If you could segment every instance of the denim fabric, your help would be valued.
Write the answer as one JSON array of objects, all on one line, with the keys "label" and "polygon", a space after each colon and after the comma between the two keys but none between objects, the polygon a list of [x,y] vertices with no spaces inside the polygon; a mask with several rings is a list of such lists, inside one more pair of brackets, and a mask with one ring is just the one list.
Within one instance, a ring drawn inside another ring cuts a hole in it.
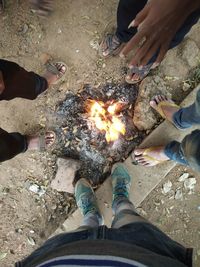
[{"label": "denim fabric", "polygon": [[[33,253],[20,263],[15,266],[26,267],[35,266],[33,263],[38,261],[39,258],[41,262],[48,255],[50,255],[56,250],[62,249],[65,245],[79,241],[84,240],[108,240],[113,241],[124,242],[128,244],[137,246],[148,250],[159,255],[166,256],[179,261],[183,263],[187,266],[192,266],[192,253],[191,249],[187,249],[178,243],[171,239],[157,228],[149,223],[143,222],[128,224],[118,229],[107,228],[106,226],[101,226],[97,228],[93,228],[85,230],[68,233],[61,234],[54,237],[45,242],[44,245],[35,251]],[[77,251],[77,254],[81,253],[81,251]]]},{"label": "denim fabric", "polygon": [[181,143],[174,141],[170,142],[165,148],[165,153],[170,159],[182,164],[187,165],[194,169],[195,170],[200,171],[200,130],[195,130],[190,134],[185,137]]},{"label": "denim fabric", "polygon": [[175,113],[173,117],[173,121],[176,126],[181,129],[189,128],[190,127],[197,124],[200,124],[200,88],[199,91],[197,93],[196,100],[191,106],[184,108],[182,108]]}]

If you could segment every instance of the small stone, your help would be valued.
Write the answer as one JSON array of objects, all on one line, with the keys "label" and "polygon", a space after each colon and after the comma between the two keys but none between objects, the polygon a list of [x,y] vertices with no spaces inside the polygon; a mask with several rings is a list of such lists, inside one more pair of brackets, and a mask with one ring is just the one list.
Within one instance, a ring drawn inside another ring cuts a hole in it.
[{"label": "small stone", "polygon": [[189,173],[183,173],[178,179],[179,182],[183,182],[189,177]]},{"label": "small stone", "polygon": [[57,205],[55,204],[51,206],[51,209],[54,210],[57,208]]},{"label": "small stone", "polygon": [[106,202],[104,202],[104,205],[107,207],[105,208],[109,208],[109,204]]},{"label": "small stone", "polygon": [[34,239],[31,237],[26,238],[28,239],[28,243],[33,246],[35,246],[35,244],[36,244]]},{"label": "small stone", "polygon": [[182,90],[185,92],[189,90],[191,86],[190,84],[184,81],[183,84]]},{"label": "small stone", "polygon": [[7,255],[7,253],[5,252],[0,252],[0,260],[3,260]]},{"label": "small stone", "polygon": [[22,29],[22,33],[25,34],[26,34],[29,28],[30,27],[26,24],[24,24]]},{"label": "small stone", "polygon": [[184,181],[184,185],[185,189],[191,190],[190,191],[194,189],[196,182],[196,178],[192,177],[193,178],[188,178],[188,179]]},{"label": "small stone", "polygon": [[165,194],[166,194],[171,191],[172,185],[171,181],[167,181],[167,182],[163,184],[162,193]]},{"label": "small stone", "polygon": [[183,196],[182,191],[183,190],[179,189],[178,190],[177,189],[174,197],[176,200],[183,199]]},{"label": "small stone", "polygon": [[60,34],[62,33],[62,31],[59,27],[57,33]]},{"label": "small stone", "polygon": [[90,43],[90,47],[93,48],[93,49],[98,51],[99,49],[99,44],[97,40],[91,40]]},{"label": "small stone", "polygon": [[29,192],[30,191],[39,195],[40,197],[46,193],[46,191],[43,186],[40,186],[36,184],[31,184],[29,188]]}]

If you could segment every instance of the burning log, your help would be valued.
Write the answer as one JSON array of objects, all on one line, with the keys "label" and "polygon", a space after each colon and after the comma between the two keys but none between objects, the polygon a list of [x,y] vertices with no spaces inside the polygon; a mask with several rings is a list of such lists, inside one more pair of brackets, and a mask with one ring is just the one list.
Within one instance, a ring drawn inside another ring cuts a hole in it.
[{"label": "burning log", "polygon": [[110,84],[96,88],[86,84],[83,89],[76,94],[70,93],[66,94],[66,99],[57,106],[56,113],[57,122],[54,130],[57,134],[59,142],[58,147],[54,152],[61,156],[65,156],[80,160],[82,163],[81,167],[76,176],[76,179],[83,177],[89,179],[95,186],[103,182],[110,172],[112,166],[115,162],[124,160],[135,147],[140,143],[143,138],[144,134],[137,130],[133,123],[134,104],[137,97],[137,87],[133,85],[117,85]]}]

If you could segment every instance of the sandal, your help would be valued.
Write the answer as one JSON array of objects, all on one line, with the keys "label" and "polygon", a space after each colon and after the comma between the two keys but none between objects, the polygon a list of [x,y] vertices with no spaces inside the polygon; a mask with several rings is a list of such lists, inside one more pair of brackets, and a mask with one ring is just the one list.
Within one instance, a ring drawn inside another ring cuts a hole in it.
[{"label": "sandal", "polygon": [[124,45],[125,44],[121,42],[115,34],[107,34],[103,40],[100,45],[99,52],[104,58],[108,58],[109,57],[118,55],[122,49]]},{"label": "sandal", "polygon": [[[64,78],[68,68],[66,64],[63,62],[49,62],[49,60],[46,64],[47,71],[48,71],[53,74],[57,76],[57,81],[53,84],[56,84],[61,81],[65,79]],[[58,69],[58,66],[62,66],[61,68],[61,70],[63,66],[65,69],[65,71],[63,71]]]},{"label": "sandal", "polygon": [[5,7],[5,1],[4,0],[0,0],[0,13],[1,15],[4,11]]},{"label": "sandal", "polygon": [[[155,68],[152,68],[153,64],[154,63],[150,63],[142,67],[133,66],[129,71],[126,77],[125,76],[125,81],[129,84],[135,84],[140,82],[148,75],[151,70]],[[134,80],[132,79],[134,74],[138,75],[138,79],[136,80]]]},{"label": "sandal", "polygon": [[175,103],[171,103],[167,101],[161,101],[163,102],[159,102],[156,108],[156,110],[161,116],[163,118],[168,120],[168,119],[163,110],[162,107],[167,107],[165,106],[170,107],[176,107],[180,109],[180,106],[176,105]]},{"label": "sandal", "polygon": [[[45,133],[40,135],[39,138],[39,151],[42,152],[46,151],[48,149],[46,148],[50,148],[55,144],[56,136],[56,135],[54,131],[48,131]],[[54,141],[49,145],[47,142],[48,138],[50,141],[50,139],[54,139]],[[49,136],[49,137],[47,136],[48,134]]]},{"label": "sandal", "polygon": [[133,151],[132,156],[132,164],[136,165],[140,164],[138,165],[146,166],[146,167],[150,164],[151,164],[150,167],[153,166],[157,165],[161,163],[163,163],[169,160],[170,159],[160,160],[156,159],[155,157],[149,156],[149,153],[157,149],[157,147],[152,147],[148,148],[144,149],[145,150],[141,153],[140,157],[141,155],[142,157],[144,162],[147,161],[147,163],[145,164],[141,164],[137,161],[136,157],[137,157],[140,155],[135,156]]},{"label": "sandal", "polygon": [[180,108],[180,106],[176,104],[171,100],[169,98],[169,100],[165,97],[166,98],[164,101],[164,96],[160,96],[160,95],[158,96],[163,97],[163,100],[158,103],[155,98],[155,97],[150,101],[153,101],[157,104],[154,106],[151,105],[151,107],[155,110],[156,110],[157,114],[158,112],[162,118],[167,120],[173,124],[178,130],[183,130],[182,128],[178,127],[179,126],[175,124],[173,120],[168,117],[167,116],[164,111],[163,108],[164,107],[173,107],[177,108],[178,111]]}]

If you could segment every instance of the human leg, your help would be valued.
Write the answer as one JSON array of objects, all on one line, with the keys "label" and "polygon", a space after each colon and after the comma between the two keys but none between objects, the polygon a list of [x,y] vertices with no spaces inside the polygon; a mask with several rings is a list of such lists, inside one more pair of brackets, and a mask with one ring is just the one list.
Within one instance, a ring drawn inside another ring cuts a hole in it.
[{"label": "human leg", "polygon": [[137,29],[132,27],[128,27],[130,23],[142,9],[145,5],[147,2],[147,0],[120,0],[118,5],[117,14],[117,28],[115,32],[116,33],[106,35],[106,36],[103,40],[100,46],[100,51],[103,57],[108,58],[106,57],[118,55],[119,53],[123,47],[123,44],[128,42],[134,35],[137,31]]},{"label": "human leg", "polygon": [[81,225],[79,229],[95,228],[102,224],[103,220],[99,210],[94,192],[91,186],[87,180],[83,178],[76,183],[75,190],[75,196],[77,205],[81,212],[84,217]]},{"label": "human leg", "polygon": [[147,0],[120,0],[119,3],[117,13],[117,24],[116,35],[121,42],[126,43],[134,36],[137,31],[137,28],[133,27],[128,27],[131,22],[142,9],[143,9],[147,2]]},{"label": "human leg", "polygon": [[0,69],[2,72],[3,79],[5,87],[4,91],[0,95],[0,100],[10,100],[19,97],[28,99],[32,100],[34,99],[48,88],[49,84],[50,85],[60,78],[59,73],[64,74],[67,68],[62,64],[58,63],[60,64],[55,63],[55,71],[58,70],[54,74],[52,70],[46,72],[46,73],[43,77],[33,72],[29,72],[17,64],[16,63],[4,60],[0,60]]},{"label": "human leg", "polygon": [[0,162],[2,162],[10,159],[14,157],[18,154],[26,151],[28,146],[27,140],[25,136],[24,136],[19,133],[13,132],[14,133],[9,133],[4,130],[0,128]]},{"label": "human leg", "polygon": [[131,178],[127,171],[123,165],[124,164],[117,164],[114,168],[112,174],[111,174],[113,190],[113,197],[112,206],[114,217],[112,224],[112,228],[119,228],[123,226],[131,223],[140,222],[147,222],[147,220],[140,216],[137,212],[133,204],[129,199],[129,193],[131,182]]},{"label": "human leg", "polygon": [[200,171],[200,130],[195,130],[190,134],[185,137],[182,141],[182,142],[173,141],[171,142],[165,147],[164,152],[167,156],[170,159],[182,164],[187,165],[194,169],[198,171]]},{"label": "human leg", "polygon": [[51,131],[46,131],[45,135],[39,136],[26,136],[21,134],[17,132],[9,133],[6,131],[0,128],[0,162],[2,162],[11,159],[17,155],[26,151],[27,150],[43,150],[50,147],[55,141],[55,133]]},{"label": "human leg", "polygon": [[200,88],[198,92],[197,91],[196,99],[194,103],[188,107],[182,108],[173,114],[173,123],[179,127],[179,128],[183,129],[191,127],[193,125],[195,125],[200,124]]},{"label": "human leg", "polygon": [[200,130],[195,130],[190,134],[185,137],[182,141],[183,142],[173,141],[171,142],[165,146],[161,146],[145,148],[141,149],[139,148],[134,150],[132,154],[132,156],[133,160],[137,162],[137,163],[146,167],[150,167],[166,161],[168,160],[172,160],[184,165],[190,166],[192,168],[198,171],[200,171]]},{"label": "human leg", "polygon": [[169,98],[163,95],[158,95],[153,97],[153,98],[150,102],[150,106],[154,109],[165,119],[166,119],[172,123],[179,129],[184,129],[189,128],[193,125],[195,125],[200,124],[200,89],[197,93],[195,102],[191,105],[187,107],[181,108],[177,105]]}]

